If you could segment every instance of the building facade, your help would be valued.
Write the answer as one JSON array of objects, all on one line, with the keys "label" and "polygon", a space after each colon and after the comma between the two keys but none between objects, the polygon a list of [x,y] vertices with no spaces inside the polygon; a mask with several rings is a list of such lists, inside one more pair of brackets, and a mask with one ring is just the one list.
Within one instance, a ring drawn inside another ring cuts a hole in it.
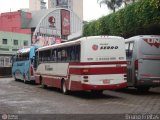
[{"label": "building facade", "polygon": [[31,44],[31,35],[29,34],[14,33],[12,32],[0,32],[0,67],[10,67],[11,65],[10,63],[12,55],[14,55],[18,49],[19,50],[21,48],[30,46]]},{"label": "building facade", "polygon": [[15,12],[3,13],[0,16],[0,70],[1,68],[0,77],[1,75],[2,69],[8,67],[12,68],[10,63],[12,55],[15,54],[18,49],[29,46],[33,45],[42,46],[51,45],[57,43],[61,43],[61,41],[65,41],[67,40],[74,39],[81,36],[82,34],[82,29],[83,23],[81,19],[74,12],[69,9],[63,8],[53,8],[49,9],[43,10],[29,12],[25,12],[20,10]]},{"label": "building facade", "polygon": [[31,30],[29,29],[22,29],[22,25],[24,21],[25,22],[28,23],[31,19],[32,18],[31,13],[28,13],[20,11],[15,11],[17,12],[12,12],[4,13],[0,14],[0,72],[0,76],[3,75],[11,74],[11,60],[12,56],[16,53],[17,50],[23,47],[30,46],[31,44]]},{"label": "building facade", "polygon": [[65,8],[70,10],[77,14],[80,19],[83,20],[83,0],[48,0],[48,6],[49,10],[51,8]]},{"label": "building facade", "polygon": [[0,16],[0,31],[12,32],[26,34],[30,34],[31,32],[31,30],[29,29],[25,29],[27,28],[22,29],[22,25],[24,21],[26,23],[30,21],[31,21],[32,17],[31,13],[25,12],[18,10],[20,11],[13,12],[1,13]]},{"label": "building facade", "polygon": [[29,10],[32,11],[36,11],[44,9],[48,9],[46,7],[46,2],[43,1],[45,0],[29,0]]},{"label": "building facade", "polygon": [[32,32],[32,43],[37,45],[40,46],[50,45],[55,43],[60,40],[63,41],[68,40],[79,37],[82,35],[82,29],[83,23],[79,17],[72,11],[68,9],[62,8],[58,8],[54,9],[53,8],[46,10],[36,11],[32,12],[32,20],[29,24],[28,27],[31,28]]}]

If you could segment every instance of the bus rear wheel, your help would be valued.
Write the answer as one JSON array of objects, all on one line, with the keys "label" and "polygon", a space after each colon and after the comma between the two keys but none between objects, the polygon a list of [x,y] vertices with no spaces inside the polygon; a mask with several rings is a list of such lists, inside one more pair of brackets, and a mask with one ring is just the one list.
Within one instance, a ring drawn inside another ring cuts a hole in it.
[{"label": "bus rear wheel", "polygon": [[45,90],[48,86],[44,83],[44,82],[42,77],[40,75],[40,83]]},{"label": "bus rear wheel", "polygon": [[67,95],[68,93],[67,86],[66,88],[65,80],[62,80],[61,85],[61,89],[63,94]]}]

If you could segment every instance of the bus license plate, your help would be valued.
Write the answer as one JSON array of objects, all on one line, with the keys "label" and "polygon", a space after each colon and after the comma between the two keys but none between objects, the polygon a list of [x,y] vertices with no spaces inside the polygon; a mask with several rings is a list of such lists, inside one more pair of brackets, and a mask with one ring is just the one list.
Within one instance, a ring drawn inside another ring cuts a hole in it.
[{"label": "bus license plate", "polygon": [[103,80],[103,84],[110,84],[110,80]]}]

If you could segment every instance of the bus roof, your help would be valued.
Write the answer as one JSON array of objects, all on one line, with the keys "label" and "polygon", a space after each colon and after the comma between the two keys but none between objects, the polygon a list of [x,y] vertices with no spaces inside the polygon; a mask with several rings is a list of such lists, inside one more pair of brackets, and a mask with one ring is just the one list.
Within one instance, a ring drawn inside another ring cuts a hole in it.
[{"label": "bus roof", "polygon": [[19,50],[18,49],[17,53],[28,53],[29,52],[31,48],[23,48]]},{"label": "bus roof", "polygon": [[67,46],[74,45],[78,44],[82,41],[93,39],[102,39],[106,38],[111,39],[125,39],[123,37],[115,36],[90,36],[88,37],[83,37],[79,39],[71,41],[70,41],[63,43],[51,45],[38,48],[37,51],[41,51],[50,49],[58,47]]},{"label": "bus roof", "polygon": [[39,48],[36,46],[31,46],[29,47],[28,47],[20,49],[16,52],[17,54],[24,53],[28,53],[31,49],[32,47]]},{"label": "bus roof", "polygon": [[124,40],[127,42],[133,41],[145,38],[149,38],[156,37],[160,37],[160,35],[137,35],[139,36],[134,36]]}]

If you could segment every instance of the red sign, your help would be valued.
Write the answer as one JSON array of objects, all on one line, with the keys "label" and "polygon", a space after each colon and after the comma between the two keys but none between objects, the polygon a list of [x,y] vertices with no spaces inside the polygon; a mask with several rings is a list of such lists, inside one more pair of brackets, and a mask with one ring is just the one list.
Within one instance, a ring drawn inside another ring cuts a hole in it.
[{"label": "red sign", "polygon": [[61,42],[61,38],[57,37],[56,39],[55,37],[55,42],[56,44],[60,44]]},{"label": "red sign", "polygon": [[92,48],[94,51],[98,50],[98,45],[95,45],[95,43],[92,47]]},{"label": "red sign", "polygon": [[148,38],[144,39],[145,42],[152,46],[154,46],[158,48],[160,48],[160,39],[155,39],[157,38],[153,39],[155,38],[149,38],[147,39]]},{"label": "red sign", "polygon": [[49,24],[50,22],[50,27],[56,27],[54,26],[55,22],[55,18],[52,16],[51,15],[48,19]]},{"label": "red sign", "polygon": [[62,35],[69,35],[70,33],[70,12],[66,10],[61,10],[61,31]]}]

